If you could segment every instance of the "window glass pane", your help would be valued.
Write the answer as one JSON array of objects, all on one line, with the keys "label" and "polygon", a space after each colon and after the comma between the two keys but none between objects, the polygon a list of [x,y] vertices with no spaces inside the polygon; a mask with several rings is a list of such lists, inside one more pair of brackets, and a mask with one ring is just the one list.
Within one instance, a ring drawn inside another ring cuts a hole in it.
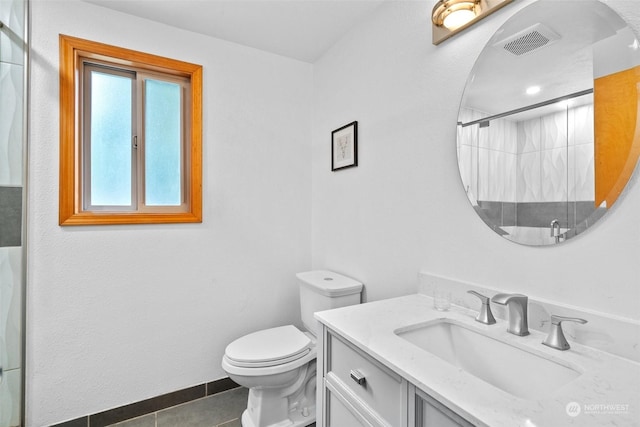
[{"label": "window glass pane", "polygon": [[147,79],[145,83],[145,178],[146,204],[160,206],[175,206],[180,205],[182,200],[181,193],[181,85],[163,81]]},{"label": "window glass pane", "polygon": [[132,137],[132,80],[126,77],[95,71],[91,71],[91,145],[90,149],[91,157],[91,206],[130,206],[132,202],[132,161],[131,157]]}]

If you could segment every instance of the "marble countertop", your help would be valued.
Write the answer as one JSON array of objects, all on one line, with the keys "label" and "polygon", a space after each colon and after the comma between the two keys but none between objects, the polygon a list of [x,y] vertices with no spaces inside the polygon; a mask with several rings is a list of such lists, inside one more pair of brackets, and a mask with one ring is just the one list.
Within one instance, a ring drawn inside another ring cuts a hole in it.
[{"label": "marble countertop", "polygon": [[[570,342],[571,350],[559,351],[541,344],[547,335],[533,330],[529,336],[519,337],[506,332],[507,323],[499,318],[497,324],[488,326],[475,321],[476,311],[452,305],[449,311],[442,312],[434,309],[432,298],[421,294],[412,295],[315,313],[318,320],[434,398],[476,425],[496,427],[640,426],[640,364],[590,347]],[[529,400],[516,397],[439,358],[396,335],[394,331],[400,328],[443,318],[450,319],[477,330],[486,335],[522,349],[529,349],[552,360],[575,367],[583,374],[541,400]]]}]

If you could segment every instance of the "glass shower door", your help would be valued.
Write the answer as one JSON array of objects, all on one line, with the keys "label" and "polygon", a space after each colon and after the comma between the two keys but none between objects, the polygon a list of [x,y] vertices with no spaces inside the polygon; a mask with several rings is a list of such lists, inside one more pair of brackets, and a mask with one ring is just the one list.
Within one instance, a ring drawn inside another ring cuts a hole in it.
[{"label": "glass shower door", "polygon": [[484,113],[469,109],[461,109],[458,130],[458,160],[462,181],[468,197],[479,216],[497,233],[510,240],[531,245],[546,245],[559,243],[580,233],[607,210],[596,204],[594,172],[595,156],[594,144],[593,93],[588,90],[557,99],[489,116]]},{"label": "glass shower door", "polygon": [[23,355],[24,281],[25,277],[24,270],[24,190],[26,133],[25,118],[25,78],[27,65],[26,23],[26,0],[0,0],[0,427],[14,427],[22,425],[24,361]]}]

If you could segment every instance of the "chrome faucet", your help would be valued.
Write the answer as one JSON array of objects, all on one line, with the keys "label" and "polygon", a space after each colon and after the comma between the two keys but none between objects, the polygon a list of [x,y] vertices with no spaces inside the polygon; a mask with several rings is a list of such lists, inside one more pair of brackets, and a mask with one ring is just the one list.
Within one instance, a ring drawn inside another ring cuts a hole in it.
[{"label": "chrome faucet", "polygon": [[563,351],[568,350],[570,347],[564,335],[561,324],[564,321],[570,321],[579,323],[583,324],[587,323],[587,320],[579,318],[574,318],[566,317],[555,315],[551,315],[551,323],[549,333],[543,344],[552,348]]},{"label": "chrome faucet", "polygon": [[518,336],[524,336],[529,335],[528,324],[528,297],[521,294],[510,294],[500,293],[493,296],[491,300],[493,302],[502,305],[507,305],[509,314],[508,325],[507,331]]},{"label": "chrome faucet", "polygon": [[560,224],[558,219],[555,219],[551,221],[550,226],[550,237],[554,237],[555,239],[555,243],[559,243],[560,241],[560,234],[561,229],[560,228]]},{"label": "chrome faucet", "polygon": [[481,300],[481,307],[478,315],[475,320],[479,322],[484,324],[491,325],[497,323],[491,311],[490,304],[490,298],[472,290],[466,292],[477,297]]}]

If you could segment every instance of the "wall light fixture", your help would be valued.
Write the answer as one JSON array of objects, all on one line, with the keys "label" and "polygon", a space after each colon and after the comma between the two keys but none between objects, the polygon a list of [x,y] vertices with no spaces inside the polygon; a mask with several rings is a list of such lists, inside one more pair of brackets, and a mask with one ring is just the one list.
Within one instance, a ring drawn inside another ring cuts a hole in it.
[{"label": "wall light fixture", "polygon": [[438,0],[432,11],[433,34],[432,34],[433,44],[437,45],[497,10],[512,2],[514,0]]}]

